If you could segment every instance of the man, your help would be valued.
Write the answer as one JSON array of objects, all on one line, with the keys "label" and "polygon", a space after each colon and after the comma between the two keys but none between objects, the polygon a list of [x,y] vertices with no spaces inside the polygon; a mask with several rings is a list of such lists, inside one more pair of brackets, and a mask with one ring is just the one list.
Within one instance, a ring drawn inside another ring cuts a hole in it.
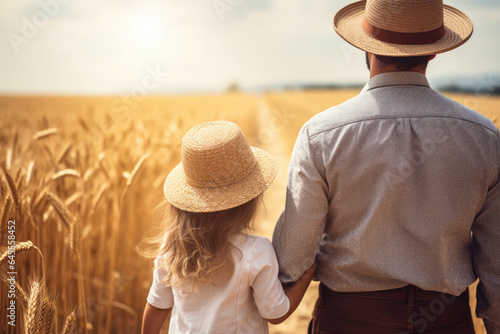
[{"label": "man", "polygon": [[320,296],[314,310],[310,328],[313,333],[454,333],[474,333],[468,301],[468,286],[479,278],[477,315],[483,318],[489,334],[500,333],[500,137],[498,129],[488,119],[431,89],[425,77],[427,62],[437,54],[454,49],[468,41],[474,26],[465,14],[436,0],[368,0],[350,4],[335,15],[334,24],[335,31],[352,45],[366,51],[371,78],[359,96],[315,116],[303,126],[294,148],[289,169],[286,205],[274,231],[273,242],[280,264],[280,278],[283,283],[294,282],[316,259],[317,263],[315,278],[320,281]]}]

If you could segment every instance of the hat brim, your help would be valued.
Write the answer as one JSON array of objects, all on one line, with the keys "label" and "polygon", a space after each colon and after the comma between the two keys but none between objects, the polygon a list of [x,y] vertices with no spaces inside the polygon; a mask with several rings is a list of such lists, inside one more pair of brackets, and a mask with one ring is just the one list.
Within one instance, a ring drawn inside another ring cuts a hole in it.
[{"label": "hat brim", "polygon": [[420,44],[414,45],[387,43],[376,39],[368,34],[363,30],[361,22],[364,16],[366,0],[363,0],[346,6],[339,11],[334,17],[333,26],[336,32],[345,40],[352,45],[364,51],[378,55],[387,56],[397,56],[401,57],[416,56],[433,55],[449,51],[458,47],[466,42],[472,34],[473,30],[473,25],[471,20],[464,13],[453,7],[444,4],[444,17],[445,35],[433,44]]},{"label": "hat brim", "polygon": [[164,194],[167,200],[174,206],[182,210],[192,212],[212,212],[230,209],[243,204],[255,198],[264,192],[268,188],[275,178],[277,171],[277,165],[275,160],[270,154],[263,150],[255,147],[251,147],[257,163],[256,167],[243,179],[235,183],[226,186],[218,187],[196,187],[192,186],[187,183],[182,164],[177,165],[167,177],[164,184]]}]

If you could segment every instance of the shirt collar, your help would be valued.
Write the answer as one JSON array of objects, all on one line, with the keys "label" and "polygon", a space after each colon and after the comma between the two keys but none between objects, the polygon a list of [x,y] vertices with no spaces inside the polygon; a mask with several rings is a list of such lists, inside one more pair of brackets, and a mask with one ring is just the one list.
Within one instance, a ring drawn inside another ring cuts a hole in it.
[{"label": "shirt collar", "polygon": [[401,85],[412,85],[419,86],[430,87],[427,78],[422,74],[417,72],[409,71],[401,71],[397,72],[393,72],[383,73],[372,77],[364,87],[362,91],[363,92],[379,87]]}]

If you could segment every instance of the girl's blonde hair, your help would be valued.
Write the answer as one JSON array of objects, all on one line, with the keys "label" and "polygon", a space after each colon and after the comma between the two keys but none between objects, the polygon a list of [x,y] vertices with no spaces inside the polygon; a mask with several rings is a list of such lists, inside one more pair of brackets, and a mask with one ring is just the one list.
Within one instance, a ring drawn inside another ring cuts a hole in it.
[{"label": "girl's blonde hair", "polygon": [[211,282],[215,279],[216,273],[224,267],[233,265],[231,253],[233,247],[230,242],[230,238],[235,234],[251,228],[261,196],[237,207],[222,211],[203,213],[188,212],[172,206],[166,202],[168,212],[167,214],[168,224],[164,241],[160,250],[160,255],[165,254],[165,261],[160,266],[166,268],[168,273],[162,283],[173,287],[178,287],[188,282],[194,289]]}]

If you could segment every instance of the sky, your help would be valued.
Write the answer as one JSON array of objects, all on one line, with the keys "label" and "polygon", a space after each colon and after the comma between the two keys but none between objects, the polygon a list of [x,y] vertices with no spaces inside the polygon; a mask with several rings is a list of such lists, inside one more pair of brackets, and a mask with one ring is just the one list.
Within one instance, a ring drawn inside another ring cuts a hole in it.
[{"label": "sky", "polygon": [[[368,78],[364,53],[343,41],[332,29],[333,14],[352,1],[346,0],[87,0],[1,0],[0,5],[0,94],[111,95],[129,93],[157,94],[187,92],[215,92],[225,90],[231,82],[236,82],[243,89],[255,90],[264,87],[303,84],[364,84]],[[445,2],[465,12],[475,23],[475,31],[470,41],[456,50],[440,55],[430,63],[428,74],[431,83],[448,78],[470,78],[492,80],[491,75],[500,75],[500,0],[455,0]]]}]

